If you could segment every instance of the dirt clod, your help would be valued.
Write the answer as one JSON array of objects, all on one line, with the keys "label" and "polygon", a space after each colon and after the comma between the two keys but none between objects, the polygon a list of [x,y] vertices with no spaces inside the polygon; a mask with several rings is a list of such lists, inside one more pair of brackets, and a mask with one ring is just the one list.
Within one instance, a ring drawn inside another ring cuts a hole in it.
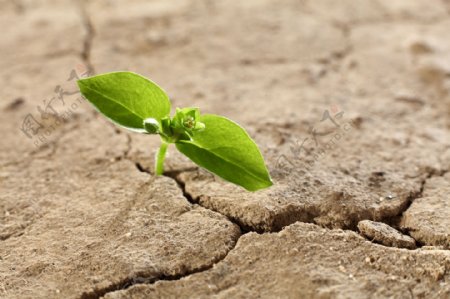
[{"label": "dirt clod", "polygon": [[368,220],[363,220],[358,223],[358,228],[362,235],[371,240],[384,245],[389,246],[402,248],[415,249],[416,247],[415,240],[408,236],[401,233],[392,227],[384,223],[376,222]]}]

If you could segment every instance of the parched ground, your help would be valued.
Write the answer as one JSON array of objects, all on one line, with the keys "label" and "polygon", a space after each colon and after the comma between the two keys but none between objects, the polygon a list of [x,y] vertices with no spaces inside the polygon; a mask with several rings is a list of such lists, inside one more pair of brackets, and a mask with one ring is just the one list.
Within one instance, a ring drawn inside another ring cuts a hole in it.
[{"label": "parched ground", "polygon": [[[0,91],[0,298],[440,298],[450,298],[450,4],[447,0],[340,0],[157,1],[137,0],[55,1],[0,0],[0,77],[3,85]],[[222,114],[242,124],[260,146],[275,183],[272,188],[252,193],[225,182],[200,169],[171,148],[164,176],[156,177],[152,168],[159,137],[133,134],[113,126],[97,113],[80,97],[74,81],[81,75],[128,69],[145,75],[164,87],[176,107],[197,106],[204,112]]]}]

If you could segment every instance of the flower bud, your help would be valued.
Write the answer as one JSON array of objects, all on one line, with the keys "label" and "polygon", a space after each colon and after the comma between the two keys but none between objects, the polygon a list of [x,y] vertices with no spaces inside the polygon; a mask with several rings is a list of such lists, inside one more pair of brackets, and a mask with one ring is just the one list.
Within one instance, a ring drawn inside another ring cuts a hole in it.
[{"label": "flower bud", "polygon": [[144,127],[147,133],[152,134],[157,134],[159,130],[159,124],[157,120],[153,118],[148,118],[143,121]]}]

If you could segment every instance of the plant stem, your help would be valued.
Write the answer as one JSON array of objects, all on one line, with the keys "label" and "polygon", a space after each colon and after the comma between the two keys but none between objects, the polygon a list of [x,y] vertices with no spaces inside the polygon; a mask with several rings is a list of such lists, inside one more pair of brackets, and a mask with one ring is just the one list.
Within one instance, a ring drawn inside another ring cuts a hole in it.
[{"label": "plant stem", "polygon": [[164,161],[166,153],[168,147],[168,143],[162,141],[161,145],[156,156],[155,171],[157,176],[158,175],[162,175],[164,171]]}]

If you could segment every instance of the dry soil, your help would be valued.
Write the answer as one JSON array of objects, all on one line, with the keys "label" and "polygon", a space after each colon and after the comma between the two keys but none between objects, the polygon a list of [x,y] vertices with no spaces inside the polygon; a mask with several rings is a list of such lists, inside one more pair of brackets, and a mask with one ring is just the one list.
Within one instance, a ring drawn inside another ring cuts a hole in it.
[{"label": "dry soil", "polygon": [[[164,0],[18,1],[0,0],[0,77],[2,84],[0,91],[0,298],[405,298],[450,298],[450,2],[446,0],[259,0],[237,1]],[[159,137],[135,134],[114,126],[97,114],[76,90],[76,77],[119,70],[131,70],[153,79],[169,93],[174,107],[197,106],[205,113],[222,114],[242,124],[259,145],[274,181],[274,187],[251,194],[206,172],[170,148],[165,175],[157,178],[152,170]]]}]

